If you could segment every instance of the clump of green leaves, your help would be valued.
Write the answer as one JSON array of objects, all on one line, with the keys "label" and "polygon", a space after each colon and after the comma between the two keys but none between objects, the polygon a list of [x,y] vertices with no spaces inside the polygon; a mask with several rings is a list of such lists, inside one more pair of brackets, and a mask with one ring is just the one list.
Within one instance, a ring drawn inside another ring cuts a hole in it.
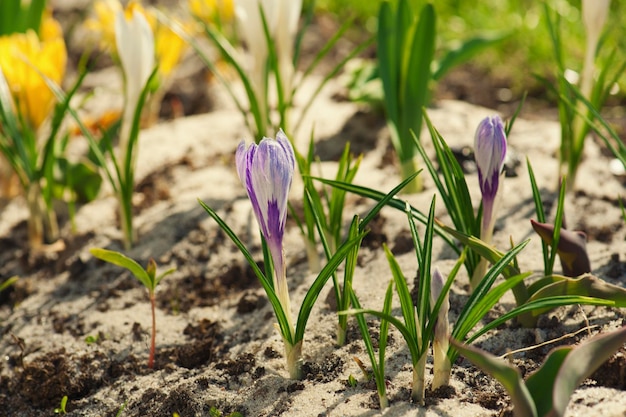
[{"label": "clump of green leaves", "polygon": [[[400,163],[402,179],[417,171],[415,158],[417,149],[414,143],[412,135],[419,141],[423,119],[424,108],[429,104],[432,84],[443,77],[450,69],[468,60],[482,50],[504,39],[504,35],[476,37],[466,40],[458,48],[450,49],[439,61],[434,60],[437,34],[437,17],[434,5],[429,2],[415,2],[407,0],[389,1],[381,1],[378,16],[377,43],[378,71],[382,84],[384,103],[391,139]],[[421,179],[417,176],[414,182],[407,187],[407,192],[416,192],[421,190]]]},{"label": "clump of green leaves", "polygon": [[[290,205],[290,211],[306,241],[307,256],[309,264],[309,269],[313,272],[318,272],[320,268],[320,261],[316,246],[318,229],[313,211],[317,212],[320,223],[319,228],[327,240],[330,251],[334,252],[344,238],[342,234],[344,227],[343,216],[346,191],[336,188],[318,190],[315,186],[312,176],[315,164],[314,143],[312,134],[306,156],[295,151],[296,162],[303,179],[304,186],[303,215],[300,219]],[[339,160],[335,180],[347,183],[352,183],[357,173],[362,159],[362,155],[355,158],[350,152],[350,144],[347,143]]]},{"label": "clump of green leaves", "polygon": [[[380,323],[378,346],[378,355],[376,354],[365,318],[363,313],[355,313],[359,328],[371,365],[377,389],[380,409],[383,410],[388,407],[388,402],[386,390],[385,367],[385,354],[388,340],[389,322],[383,318]],[[390,316],[392,306],[393,284],[391,281],[385,293],[383,305],[382,314]],[[357,311],[362,309],[355,292],[351,291],[351,303]],[[368,373],[361,362],[357,359],[357,363],[368,378]],[[340,317],[347,317],[347,315],[340,313]]]},{"label": "clump of green leaves", "polygon": [[158,275],[156,273],[156,263],[152,258],[145,269],[135,261],[118,252],[99,248],[92,248],[90,251],[95,257],[104,261],[127,269],[145,286],[148,291],[151,305],[152,321],[151,343],[148,364],[148,368],[153,368],[154,364],[156,341],[156,318],[155,314],[156,306],[155,291],[157,286],[164,277],[174,272],[175,268],[169,269]]},{"label": "clump of green leaves", "polygon": [[563,416],[572,394],[579,384],[592,373],[626,343],[626,326],[621,329],[593,337],[576,346],[562,346],[551,351],[546,358],[542,366],[524,381],[519,370],[507,361],[475,347],[465,345],[453,340],[453,344],[460,353],[477,366],[494,377],[505,387],[512,399],[515,417],[559,417]]},{"label": "clump of green leaves", "polygon": [[15,33],[24,33],[29,29],[38,32],[41,24],[43,14],[46,8],[46,0],[32,0],[28,3],[21,0],[3,0],[0,4],[0,36]]},{"label": "clump of green leaves", "polygon": [[[219,29],[208,22],[198,20],[204,31],[205,36],[216,48],[224,60],[235,72],[242,83],[245,90],[247,102],[242,101],[232,88],[231,82],[225,79],[201,46],[183,27],[173,22],[169,22],[173,30],[189,43],[198,54],[201,59],[222,83],[243,117],[247,128],[254,137],[259,139],[281,127],[289,136],[296,135],[302,121],[326,83],[337,75],[346,62],[358,54],[374,40],[372,38],[354,48],[322,78],[310,96],[304,98],[303,107],[295,124],[291,124],[290,113],[295,106],[293,98],[322,61],[351,26],[352,20],[346,21],[320,50],[308,66],[298,75],[296,71],[301,55],[302,40],[307,29],[312,20],[316,1],[308,2],[304,15],[304,24],[298,27],[301,6],[296,2],[281,2],[274,5],[283,9],[278,13],[273,13],[261,2],[245,2],[240,5],[242,14],[246,16],[247,21],[239,26],[241,38],[246,42],[248,49],[246,55],[239,49],[240,43],[231,41]],[[285,19],[276,19],[275,15],[281,14]]]},{"label": "clump of green leaves", "polygon": [[606,101],[612,89],[626,68],[626,61],[618,63],[617,50],[612,51],[596,71],[605,38],[601,33],[607,16],[610,2],[601,1],[583,3],[581,12],[587,36],[587,45],[578,88],[573,88],[566,76],[567,66],[565,60],[568,54],[561,32],[560,25],[560,14],[547,3],[544,4],[544,13],[553,49],[556,66],[556,83],[540,76],[536,76],[556,95],[558,101],[559,119],[561,126],[561,140],[559,156],[560,175],[569,177],[568,189],[574,189],[578,168],[583,155],[585,139],[592,128],[593,120]]}]

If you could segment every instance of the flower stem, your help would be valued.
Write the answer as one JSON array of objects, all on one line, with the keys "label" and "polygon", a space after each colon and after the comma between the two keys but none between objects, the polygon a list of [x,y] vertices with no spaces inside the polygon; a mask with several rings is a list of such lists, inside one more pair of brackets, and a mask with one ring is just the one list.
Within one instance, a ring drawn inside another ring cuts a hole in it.
[{"label": "flower stem", "polygon": [[132,190],[130,197],[125,196],[123,192],[119,195],[120,219],[121,226],[123,234],[123,242],[125,250],[130,250],[133,245],[135,241],[135,232],[133,228],[132,207]]},{"label": "flower stem", "polygon": [[156,305],[154,290],[149,292],[151,306],[152,320],[151,342],[148,363],[148,367],[152,369],[154,366],[155,355],[156,335],[156,330],[155,303]]},{"label": "flower stem", "polygon": [[[414,157],[405,161],[401,161],[401,178],[404,179],[417,172],[418,168],[417,160]],[[409,194],[418,193],[422,191],[423,187],[421,176],[417,175],[411,182],[409,182],[403,190],[404,193]]]},{"label": "flower stem", "polygon": [[287,367],[291,379],[298,380],[302,379],[302,345],[303,341],[301,340],[292,345],[285,339],[283,339],[285,347],[285,354],[287,361]]},{"label": "flower stem", "polygon": [[424,406],[425,388],[425,368],[427,356],[424,352],[420,358],[417,363],[413,368],[413,380],[412,393],[411,395],[412,399],[415,403]]}]

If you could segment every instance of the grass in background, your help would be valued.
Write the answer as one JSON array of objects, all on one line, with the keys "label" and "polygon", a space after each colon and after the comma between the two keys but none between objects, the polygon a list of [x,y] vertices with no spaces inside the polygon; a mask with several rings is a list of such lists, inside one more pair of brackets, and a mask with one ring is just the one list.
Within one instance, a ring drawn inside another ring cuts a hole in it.
[{"label": "grass in background", "polygon": [[[438,37],[440,42],[438,49],[448,49],[460,40],[485,33],[512,30],[514,34],[496,47],[482,53],[473,60],[472,66],[485,71],[493,77],[509,84],[515,97],[528,90],[535,91],[541,95],[546,90],[533,78],[532,73],[544,75],[552,74],[553,53],[543,14],[543,2],[530,0],[484,0],[480,2],[467,2],[459,0],[441,0],[434,3],[438,20]],[[580,15],[580,0],[552,0],[547,3],[561,15],[564,38],[568,39],[570,55],[566,59],[566,66],[580,72],[580,64],[584,55],[584,30]],[[360,24],[360,29],[373,34],[376,29],[376,14],[382,0],[317,0],[316,5],[318,12],[332,13],[340,21],[352,16]],[[626,15],[623,11],[625,6],[618,1],[612,1],[606,30],[612,35],[605,40],[607,49],[626,50],[626,39],[622,28],[626,27]],[[624,88],[626,79],[621,79],[619,84]],[[423,4],[424,0],[416,0],[416,4]]]}]

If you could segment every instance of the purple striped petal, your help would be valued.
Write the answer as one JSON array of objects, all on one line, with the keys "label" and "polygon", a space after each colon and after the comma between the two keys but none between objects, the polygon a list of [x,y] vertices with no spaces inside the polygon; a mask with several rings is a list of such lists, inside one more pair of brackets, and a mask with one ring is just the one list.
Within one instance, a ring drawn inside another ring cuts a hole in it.
[{"label": "purple striped petal", "polygon": [[507,143],[503,123],[499,116],[486,117],[478,126],[475,136],[475,144],[474,149],[479,178],[479,182],[483,198],[493,199],[498,189],[500,174],[502,170],[506,153]]},{"label": "purple striped petal", "polygon": [[263,138],[258,145],[252,144],[246,149],[243,141],[239,145],[236,154],[236,161],[238,174],[247,192],[262,233],[270,246],[274,248],[282,247],[282,240],[286,221],[288,196],[295,168],[295,156],[292,146],[282,130],[277,133],[276,139]]}]

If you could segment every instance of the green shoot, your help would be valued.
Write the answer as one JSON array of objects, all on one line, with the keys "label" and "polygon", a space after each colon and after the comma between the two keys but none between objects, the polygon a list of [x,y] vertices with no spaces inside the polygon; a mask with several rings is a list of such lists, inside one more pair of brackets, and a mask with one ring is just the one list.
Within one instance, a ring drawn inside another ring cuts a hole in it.
[{"label": "green shoot", "polygon": [[62,397],[59,407],[55,408],[54,411],[55,414],[60,414],[64,415],[67,414],[66,407],[68,400],[68,399],[67,395],[66,395]]},{"label": "green shoot", "polygon": [[148,291],[151,305],[152,321],[151,343],[148,364],[148,368],[153,368],[154,364],[156,344],[156,317],[155,313],[156,309],[155,291],[157,286],[164,277],[174,272],[176,268],[172,268],[158,275],[156,273],[156,262],[150,258],[148,265],[145,269],[135,261],[118,252],[99,248],[92,248],[90,251],[92,255],[101,260],[127,269],[145,286]]}]

